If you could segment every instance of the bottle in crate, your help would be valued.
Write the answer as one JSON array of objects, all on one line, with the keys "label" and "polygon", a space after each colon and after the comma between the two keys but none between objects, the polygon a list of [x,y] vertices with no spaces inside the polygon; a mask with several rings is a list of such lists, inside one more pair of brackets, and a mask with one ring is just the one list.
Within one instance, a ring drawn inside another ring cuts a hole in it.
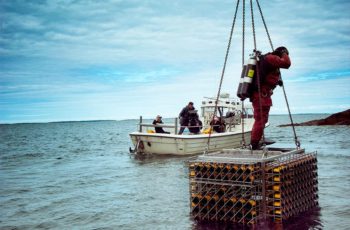
[{"label": "bottle in crate", "polygon": [[223,197],[226,193],[227,189],[223,186],[219,188],[217,194],[219,197]]},{"label": "bottle in crate", "polygon": [[[246,161],[215,162],[211,159],[209,162],[202,161],[202,167],[199,163],[191,166],[191,170],[194,169],[195,173],[200,172],[200,179],[192,174],[190,178],[191,183],[198,181],[197,185],[190,185],[191,189],[191,194],[196,194],[191,201],[191,211],[195,217],[204,220],[219,220],[239,222],[244,224],[257,222],[262,209],[261,202],[266,200],[267,215],[275,221],[281,221],[297,214],[317,205],[317,166],[314,162],[316,158],[311,154],[295,154],[291,157],[284,157],[277,160],[268,161],[266,165],[264,181],[262,180],[264,175],[261,173],[263,164],[257,163],[242,163]],[[263,186],[266,186],[263,194]]]},{"label": "bottle in crate", "polygon": [[192,207],[198,206],[200,201],[202,198],[203,197],[199,194],[192,194],[191,198],[192,197],[191,203]]}]

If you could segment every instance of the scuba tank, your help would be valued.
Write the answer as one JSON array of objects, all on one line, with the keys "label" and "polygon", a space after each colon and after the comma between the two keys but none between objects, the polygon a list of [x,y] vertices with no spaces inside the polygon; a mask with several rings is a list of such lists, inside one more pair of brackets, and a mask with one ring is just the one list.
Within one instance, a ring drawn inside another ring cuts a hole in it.
[{"label": "scuba tank", "polygon": [[246,75],[247,65],[244,65],[242,71],[240,80],[239,85],[237,91],[237,96],[243,100],[244,100],[242,94],[241,95],[242,90],[242,86],[244,82],[244,76]]},{"label": "scuba tank", "polygon": [[238,88],[237,95],[242,101],[249,97],[250,97],[251,91],[251,86],[253,82],[253,79],[255,75],[256,67],[256,61],[255,56],[253,53],[248,60],[247,65],[244,65],[241,76],[240,83]]}]

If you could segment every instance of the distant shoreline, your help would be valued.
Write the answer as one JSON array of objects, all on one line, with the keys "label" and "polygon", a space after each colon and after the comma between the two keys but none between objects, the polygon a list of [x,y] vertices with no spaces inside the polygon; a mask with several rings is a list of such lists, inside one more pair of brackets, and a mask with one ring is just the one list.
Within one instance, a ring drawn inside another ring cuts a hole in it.
[{"label": "distant shoreline", "polygon": [[344,111],[332,114],[332,115],[325,117],[327,118],[312,120],[300,123],[288,124],[284,124],[277,126],[280,127],[285,127],[294,125],[295,126],[318,126],[337,125],[350,125],[350,109]]},{"label": "distant shoreline", "polygon": [[[40,122],[18,122],[10,123],[12,122],[4,123],[0,123],[0,125],[7,125],[26,124],[42,124],[59,123],[63,123],[86,122],[98,122],[117,121],[115,122],[125,121],[138,120],[138,118],[134,118],[132,119],[122,119],[118,120],[110,119],[92,120],[79,120],[61,121],[52,121],[44,122],[46,121]],[[295,113],[297,114],[292,114],[293,116],[296,115],[328,115],[333,113]],[[270,114],[270,116],[285,116],[289,114],[287,114]],[[150,120],[155,118],[143,118],[146,120]],[[165,119],[174,119],[173,117],[171,118],[162,118]]]}]

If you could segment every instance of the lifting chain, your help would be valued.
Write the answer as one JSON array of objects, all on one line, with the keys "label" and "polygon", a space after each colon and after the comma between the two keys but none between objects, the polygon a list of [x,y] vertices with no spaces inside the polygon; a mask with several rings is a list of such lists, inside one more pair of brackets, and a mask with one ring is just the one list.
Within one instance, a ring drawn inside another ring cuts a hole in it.
[{"label": "lifting chain", "polygon": [[[259,66],[258,63],[256,66],[258,91],[259,99],[258,97],[259,102],[260,118],[261,125],[264,125],[262,132],[262,137],[263,145],[265,145],[265,125],[263,121],[262,99],[261,96],[261,86]],[[256,61],[257,63],[259,60],[256,43],[256,36],[255,29],[254,16],[253,5],[252,0],[250,0],[251,19],[252,26],[252,30],[254,46],[254,53]]]},{"label": "lifting chain", "polygon": [[244,65],[245,55],[245,0],[243,0],[242,13],[242,69]]},{"label": "lifting chain", "polygon": [[[294,137],[294,141],[297,149],[300,149],[300,143],[297,136],[294,124],[290,110],[290,106],[289,105],[288,100],[285,89],[284,84],[282,84],[282,88],[287,107],[288,111],[288,113],[291,123],[293,131]],[[263,15],[259,1],[260,0],[256,0],[256,1],[261,17],[263,23],[272,51],[274,51],[274,49],[271,38]],[[260,81],[258,65],[257,66],[258,85],[260,110],[262,112],[261,98],[261,94]],[[253,9],[252,0],[250,0],[251,4],[251,8],[252,20],[253,32],[254,42],[255,52],[256,50],[257,52],[255,39],[254,24]],[[265,143],[265,138],[264,131],[263,129],[263,134],[262,139],[263,137],[263,143]],[[280,80],[282,80],[282,76],[280,74]],[[259,119],[262,119],[262,114],[261,112],[261,118]],[[258,58],[256,53],[256,58]],[[258,59],[256,60],[259,61]]]},{"label": "lifting chain", "polygon": [[[237,13],[239,5],[240,0],[237,0],[235,12],[234,17],[232,23],[229,39],[228,43],[225,57],[221,75],[218,91],[215,103],[215,107],[212,119],[213,120],[215,115],[216,115],[218,107],[218,103],[221,91],[222,84],[226,68],[227,61],[229,54],[232,38],[236,20]],[[204,154],[208,153],[209,152],[210,144],[211,133],[213,128],[213,125],[211,125],[206,149],[205,148]]]},{"label": "lifting chain", "polygon": [[[282,87],[284,95],[285,101],[287,106],[289,117],[291,122],[292,130],[293,128],[294,140],[295,144],[297,149],[300,149],[300,141],[298,139],[296,132],[295,127],[292,116],[291,114],[289,105],[285,89],[284,85],[283,83]],[[281,75],[280,78],[281,79],[282,79]]]},{"label": "lifting chain", "polygon": [[[244,68],[245,52],[245,0],[243,0],[242,13],[242,69]],[[244,108],[244,100],[241,100],[242,109],[241,118],[242,134],[242,139],[241,144],[242,148],[246,148],[246,143],[244,133],[244,112],[243,114]]]},{"label": "lifting chain", "polygon": [[[290,110],[290,106],[289,105],[287,96],[284,84],[282,84],[282,88],[288,111],[288,113],[291,123],[293,131],[294,137],[294,141],[297,149],[300,149],[300,142],[298,139],[296,132],[295,127]],[[257,5],[261,16],[262,21],[264,25],[264,26],[272,51],[274,50],[273,44],[267,27],[260,5],[259,0],[256,0]],[[282,76],[280,74],[280,80],[282,80]]]},{"label": "lifting chain", "polygon": [[[237,0],[235,12],[233,20],[225,57],[220,80],[219,86],[215,103],[215,107],[212,119],[212,121],[218,110],[218,103],[220,95],[223,80],[226,68],[227,61],[229,53],[235,24],[240,0]],[[253,39],[254,45],[254,52],[255,58],[258,63],[259,60],[259,52],[257,48],[254,17],[253,0],[250,0],[250,8],[252,28]],[[245,0],[241,0],[243,1],[242,8],[242,68],[244,67],[245,53]],[[289,115],[293,129],[295,143],[298,150],[300,147],[300,143],[297,137],[289,105],[287,97],[285,90],[284,85],[282,85],[284,95],[288,110]],[[260,66],[256,65],[258,91],[259,97],[260,120],[263,121],[262,108],[261,87],[260,80],[259,67]],[[259,0],[256,1],[262,21],[269,41],[270,46],[273,52],[274,48],[272,42],[266,23],[265,19],[263,15]],[[244,133],[244,102],[242,99],[242,112],[241,116],[242,132],[242,147],[245,148],[246,144]],[[210,144],[211,132],[209,132],[209,137],[207,142],[207,146],[205,149],[204,154],[208,153]],[[263,132],[262,139],[265,146],[265,136],[264,131],[265,127],[263,127]],[[210,130],[212,131],[214,125],[211,125]]]},{"label": "lifting chain", "polygon": [[254,48],[255,52],[257,50],[256,41],[255,27],[254,18],[253,5],[252,0],[250,0],[250,6],[251,16],[252,28],[253,38],[254,44]]}]

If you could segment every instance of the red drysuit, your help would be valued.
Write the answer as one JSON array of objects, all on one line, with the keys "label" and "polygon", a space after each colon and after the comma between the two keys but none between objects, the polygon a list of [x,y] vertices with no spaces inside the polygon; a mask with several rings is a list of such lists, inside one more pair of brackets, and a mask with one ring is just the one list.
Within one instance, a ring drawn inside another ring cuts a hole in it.
[{"label": "red drysuit", "polygon": [[255,121],[253,127],[251,135],[251,143],[253,147],[257,146],[262,136],[264,127],[268,120],[269,112],[272,105],[271,95],[273,90],[277,85],[280,79],[280,73],[279,68],[283,68],[287,69],[290,67],[291,63],[289,56],[285,53],[282,53],[281,57],[272,53],[270,53],[265,56],[265,59],[264,59],[269,66],[269,70],[265,78],[261,84],[261,108],[260,110],[259,98],[259,94],[256,89],[252,94],[251,99],[254,110],[254,117]]}]

